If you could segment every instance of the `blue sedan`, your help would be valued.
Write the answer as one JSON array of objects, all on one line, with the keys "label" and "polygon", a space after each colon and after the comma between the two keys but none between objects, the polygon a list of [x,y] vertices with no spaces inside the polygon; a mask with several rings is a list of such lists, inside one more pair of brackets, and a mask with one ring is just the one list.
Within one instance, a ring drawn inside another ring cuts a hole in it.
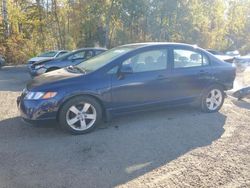
[{"label": "blue sedan", "polygon": [[91,131],[103,120],[108,120],[112,117],[126,113],[130,113],[164,106],[185,104],[196,102],[204,112],[217,112],[222,107],[225,95],[223,91],[232,89],[236,71],[234,66],[219,59],[208,52],[198,47],[185,44],[173,43],[144,43],[140,44],[133,44],[121,46],[110,50],[102,54],[77,65],[44,74],[34,79],[28,83],[22,94],[17,100],[19,109],[24,120],[31,122],[50,120],[57,120],[62,127],[73,133],[78,134],[86,133]]}]

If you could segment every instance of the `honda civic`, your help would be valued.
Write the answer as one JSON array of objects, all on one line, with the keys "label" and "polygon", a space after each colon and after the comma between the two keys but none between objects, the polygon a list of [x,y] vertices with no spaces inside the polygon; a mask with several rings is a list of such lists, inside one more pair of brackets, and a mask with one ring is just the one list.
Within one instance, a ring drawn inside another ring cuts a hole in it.
[{"label": "honda civic", "polygon": [[75,134],[80,134],[89,132],[93,130],[103,121],[107,121],[116,116],[159,107],[188,104],[194,102],[199,105],[202,111],[210,113],[219,111],[223,104],[225,96],[225,91],[233,88],[233,84],[235,77],[235,68],[233,64],[227,63],[217,58],[208,52],[196,46],[186,44],[174,43],[141,43],[137,44],[131,44],[117,47],[77,65],[44,74],[30,81],[17,100],[17,103],[23,119],[29,122],[56,120],[65,129]]}]

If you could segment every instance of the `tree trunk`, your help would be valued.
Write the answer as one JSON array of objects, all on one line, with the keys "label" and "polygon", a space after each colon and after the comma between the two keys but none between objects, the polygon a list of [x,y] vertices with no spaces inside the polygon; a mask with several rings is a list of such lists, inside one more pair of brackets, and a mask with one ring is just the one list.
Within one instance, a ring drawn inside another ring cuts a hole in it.
[{"label": "tree trunk", "polygon": [[58,31],[60,44],[59,47],[61,48],[65,48],[64,44],[63,43],[62,28],[61,30],[59,18],[57,12],[57,0],[53,0],[52,2],[52,6],[53,8],[55,21]]},{"label": "tree trunk", "polygon": [[41,37],[40,43],[41,43],[42,48],[43,52],[45,49],[45,45],[44,41],[45,43],[45,38],[43,24],[43,6],[42,8],[43,2],[39,1],[41,0],[36,0],[37,7],[39,12],[39,31],[41,35],[40,37]]},{"label": "tree trunk", "polygon": [[109,40],[110,42],[109,37],[110,31],[110,27],[111,17],[113,12],[113,8],[115,0],[112,0],[111,3],[110,9],[109,10],[108,15],[106,19],[106,23],[105,36],[105,47],[108,48],[110,47]]},{"label": "tree trunk", "polygon": [[4,36],[7,37],[8,37],[10,33],[9,26],[8,16],[7,5],[7,0],[2,0],[2,14],[3,18],[4,32]]}]

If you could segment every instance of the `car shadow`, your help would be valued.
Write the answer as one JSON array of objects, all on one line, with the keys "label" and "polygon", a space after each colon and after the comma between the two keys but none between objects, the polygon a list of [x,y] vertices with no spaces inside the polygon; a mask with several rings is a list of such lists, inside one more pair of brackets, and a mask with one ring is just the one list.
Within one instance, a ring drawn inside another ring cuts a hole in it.
[{"label": "car shadow", "polygon": [[27,67],[25,66],[21,66],[17,67],[13,66],[6,66],[8,67],[3,67],[0,71],[0,91],[11,91],[15,92],[22,91],[22,90],[25,86],[27,82],[31,79],[28,73]]},{"label": "car shadow", "polygon": [[206,114],[192,107],[179,107],[174,108],[129,115],[115,119],[112,122],[101,125],[96,131],[89,134],[77,136],[73,136],[62,131],[54,124],[49,124],[42,126],[30,126],[17,117],[0,121],[0,181],[3,186],[18,187],[84,187],[111,187],[125,183],[134,179],[144,174],[162,166],[196,148],[206,146],[219,139],[224,132],[224,125],[227,117],[220,113]]}]

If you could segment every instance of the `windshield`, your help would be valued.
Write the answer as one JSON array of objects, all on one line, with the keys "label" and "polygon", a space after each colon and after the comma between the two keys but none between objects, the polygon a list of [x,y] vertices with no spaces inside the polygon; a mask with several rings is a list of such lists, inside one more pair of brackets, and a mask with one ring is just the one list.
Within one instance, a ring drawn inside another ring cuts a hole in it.
[{"label": "windshield", "polygon": [[66,54],[68,54],[68,51],[63,51],[65,52],[61,52],[56,56],[59,57],[60,57]]},{"label": "windshield", "polygon": [[124,54],[138,47],[139,46],[133,45],[135,46],[127,46],[114,48],[99,55],[81,63],[77,65],[77,67],[85,71],[90,72],[94,71],[104,66],[116,58],[119,57]]},{"label": "windshield", "polygon": [[74,53],[72,52],[67,52],[63,54],[58,56],[58,57],[55,58],[57,59],[62,59],[66,58],[72,54]]},{"label": "windshield", "polygon": [[59,52],[55,51],[49,51],[51,52],[47,52],[39,55],[38,57],[53,57]]}]

